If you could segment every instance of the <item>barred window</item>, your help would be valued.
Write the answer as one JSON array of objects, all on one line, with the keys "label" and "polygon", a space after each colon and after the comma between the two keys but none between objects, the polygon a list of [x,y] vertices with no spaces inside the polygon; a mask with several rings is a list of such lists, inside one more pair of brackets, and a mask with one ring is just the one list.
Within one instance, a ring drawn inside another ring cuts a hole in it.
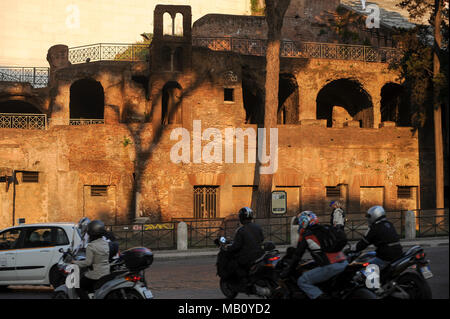
[{"label": "barred window", "polygon": [[333,198],[340,198],[341,196],[341,190],[339,186],[327,186],[326,189],[326,197]]},{"label": "barred window", "polygon": [[96,197],[103,196],[107,196],[108,185],[92,185],[91,188],[91,196]]},{"label": "barred window", "polygon": [[408,186],[398,186],[397,191],[397,198],[402,199],[408,199],[412,198],[412,187]]},{"label": "barred window", "polygon": [[22,172],[22,182],[25,183],[38,183],[39,181],[39,172]]},{"label": "barred window", "polygon": [[199,219],[211,219],[217,217],[217,202],[218,186],[194,186],[194,218]]},{"label": "barred window", "polygon": [[232,88],[224,88],[224,101],[229,102],[234,102],[234,89]]}]

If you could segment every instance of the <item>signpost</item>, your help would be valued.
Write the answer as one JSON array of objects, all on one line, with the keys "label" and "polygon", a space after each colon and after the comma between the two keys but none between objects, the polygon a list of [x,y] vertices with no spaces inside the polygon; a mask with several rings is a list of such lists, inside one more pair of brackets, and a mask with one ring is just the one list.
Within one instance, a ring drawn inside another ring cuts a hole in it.
[{"label": "signpost", "polygon": [[272,214],[278,215],[282,215],[287,213],[287,193],[284,191],[273,191],[272,193],[271,208]]}]

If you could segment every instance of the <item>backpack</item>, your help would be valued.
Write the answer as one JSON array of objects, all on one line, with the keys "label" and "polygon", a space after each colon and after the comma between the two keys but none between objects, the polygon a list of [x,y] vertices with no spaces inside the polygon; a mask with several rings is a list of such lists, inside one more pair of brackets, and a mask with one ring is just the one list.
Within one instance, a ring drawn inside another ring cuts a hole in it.
[{"label": "backpack", "polygon": [[318,224],[314,229],[314,233],[317,237],[321,245],[322,252],[331,253],[335,253],[340,251],[344,248],[348,241],[343,227],[335,227],[331,225],[324,225]]}]

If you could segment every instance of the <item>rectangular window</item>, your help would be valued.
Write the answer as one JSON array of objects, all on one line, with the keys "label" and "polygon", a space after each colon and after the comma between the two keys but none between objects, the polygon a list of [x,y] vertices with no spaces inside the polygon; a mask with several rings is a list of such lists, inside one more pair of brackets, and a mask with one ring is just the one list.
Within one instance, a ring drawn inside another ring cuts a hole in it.
[{"label": "rectangular window", "polygon": [[212,219],[217,217],[217,202],[218,186],[194,186],[194,218],[199,219]]},{"label": "rectangular window", "polygon": [[232,88],[224,88],[224,101],[229,102],[234,102],[234,89]]},{"label": "rectangular window", "polygon": [[102,196],[107,196],[108,185],[92,185],[91,188],[91,196],[95,197]]},{"label": "rectangular window", "polygon": [[38,183],[39,181],[39,172],[22,172],[22,182],[25,183]]},{"label": "rectangular window", "polygon": [[341,191],[339,186],[330,186],[332,187],[327,186],[326,189],[326,197],[331,198],[340,198],[341,196]]},{"label": "rectangular window", "polygon": [[8,179],[7,176],[0,176],[0,183],[4,183],[2,182],[6,183]]},{"label": "rectangular window", "polygon": [[397,198],[402,199],[411,199],[412,197],[412,187],[408,186],[398,186],[397,191]]}]

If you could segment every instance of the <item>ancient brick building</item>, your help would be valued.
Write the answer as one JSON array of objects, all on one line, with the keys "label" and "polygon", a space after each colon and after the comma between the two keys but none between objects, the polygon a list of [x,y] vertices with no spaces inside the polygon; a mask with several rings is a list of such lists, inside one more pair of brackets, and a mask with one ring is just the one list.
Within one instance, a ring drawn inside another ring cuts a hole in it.
[{"label": "ancient brick building", "polygon": [[[223,217],[235,213],[241,206],[250,205],[257,186],[254,160],[247,156],[256,152],[250,139],[245,139],[243,163],[237,162],[239,140],[231,140],[231,147],[238,148],[231,162],[225,160],[226,128],[255,129],[262,123],[263,113],[265,61],[264,57],[265,23],[263,16],[206,15],[192,24],[190,6],[159,5],[155,8],[153,41],[145,58],[131,61],[105,60],[59,45],[50,48],[48,56],[50,67],[48,86],[34,89],[31,84],[11,81],[0,82],[0,109],[2,125],[0,129],[0,228],[11,225],[13,220],[25,217],[27,222],[74,221],[83,216],[103,219],[108,223],[126,223],[143,216],[155,219]],[[339,1],[315,1],[313,7],[306,5],[312,1],[294,1],[288,12],[283,32],[278,121],[278,168],[274,175],[273,189],[287,191],[288,213],[293,214],[302,208],[325,212],[331,199],[341,199],[350,211],[361,211],[376,203],[391,210],[420,208],[423,170],[420,164],[418,136],[409,127],[409,107],[402,102],[403,89],[397,75],[387,65],[396,52],[389,28],[361,32],[358,45],[339,44],[338,37],[312,20],[324,13],[330,15],[339,8]],[[203,131],[213,127],[220,142],[222,161],[194,161],[202,154],[190,143],[188,160],[176,163],[171,158],[171,150],[181,138],[181,128],[186,129],[191,143],[202,131],[204,148],[210,142]],[[84,63],[70,63],[69,54],[75,54]],[[171,20],[173,27],[167,28],[164,19]]]}]

